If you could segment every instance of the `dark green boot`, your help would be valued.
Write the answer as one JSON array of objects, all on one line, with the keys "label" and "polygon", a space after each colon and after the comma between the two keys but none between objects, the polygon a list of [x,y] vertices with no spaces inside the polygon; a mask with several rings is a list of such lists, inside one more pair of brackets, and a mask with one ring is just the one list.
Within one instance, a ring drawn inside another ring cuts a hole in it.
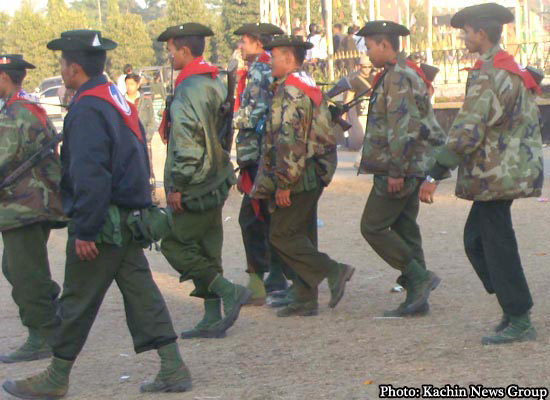
[{"label": "dark green boot", "polygon": [[266,289],[264,283],[262,279],[258,274],[254,273],[249,273],[249,281],[247,285],[247,289],[251,291],[252,295],[245,305],[253,305],[260,306],[265,304],[266,298]]},{"label": "dark green boot", "polygon": [[30,361],[48,358],[52,356],[51,348],[47,343],[45,338],[39,334],[37,330],[29,328],[29,334],[24,344],[12,353],[5,355],[0,355],[0,362],[5,363],[14,363],[26,361]]},{"label": "dark green boot", "polygon": [[335,308],[343,296],[344,294],[346,284],[351,278],[355,270],[355,268],[345,264],[338,264],[336,269],[330,273],[327,279],[331,294],[331,297],[328,304],[330,308]]},{"label": "dark green boot", "polygon": [[201,338],[218,338],[225,337],[225,332],[210,332],[209,329],[214,324],[222,319],[221,308],[221,301],[218,297],[213,299],[204,299],[204,305],[205,313],[202,320],[193,328],[187,331],[183,331],[180,336],[182,339]]},{"label": "dark green boot", "polygon": [[252,294],[248,289],[240,285],[231,283],[220,274],[218,274],[209,285],[209,291],[218,295],[223,302],[224,316],[221,320],[211,326],[209,331],[219,333],[224,332],[232,326],[238,318],[241,307],[249,300]]},{"label": "dark green boot", "polygon": [[536,330],[531,323],[529,313],[526,313],[520,316],[509,316],[510,321],[508,326],[501,331],[491,336],[486,336],[482,338],[482,344],[487,345],[506,344],[506,343],[530,341],[535,340],[537,336]]},{"label": "dark green boot", "polygon": [[428,301],[431,291],[435,289],[440,284],[441,280],[436,274],[423,268],[416,260],[412,260],[403,271],[404,276],[410,284],[406,294],[410,295],[409,304],[405,307],[405,311],[410,314],[416,313],[423,309]]},{"label": "dark green boot", "polygon": [[412,313],[408,312],[407,308],[410,303],[412,298],[411,291],[408,291],[409,283],[405,277],[402,274],[397,280],[397,284],[403,287],[406,291],[406,299],[395,309],[384,312],[383,317],[403,317],[422,316],[428,314],[430,309],[428,301],[422,306],[417,309]]},{"label": "dark green boot", "polygon": [[69,361],[53,357],[50,366],[44,371],[38,374],[22,380],[14,381],[8,380],[4,382],[3,387],[5,391],[14,396],[24,399],[56,399],[64,397],[68,391],[69,381],[69,377],[74,361]]},{"label": "dark green boot", "polygon": [[161,347],[157,351],[160,357],[161,365],[158,373],[153,382],[147,382],[141,385],[140,392],[144,393],[175,392],[185,392],[191,390],[192,386],[192,382],[190,372],[182,360],[177,344],[175,342]]},{"label": "dark green boot", "polygon": [[494,330],[497,334],[498,333],[502,331],[509,326],[510,322],[510,317],[505,313],[503,313],[501,320],[495,327]]},{"label": "dark green boot", "polygon": [[293,302],[284,308],[278,311],[277,314],[278,317],[303,316],[313,316],[318,315],[318,305],[317,301],[313,300],[306,302]]}]

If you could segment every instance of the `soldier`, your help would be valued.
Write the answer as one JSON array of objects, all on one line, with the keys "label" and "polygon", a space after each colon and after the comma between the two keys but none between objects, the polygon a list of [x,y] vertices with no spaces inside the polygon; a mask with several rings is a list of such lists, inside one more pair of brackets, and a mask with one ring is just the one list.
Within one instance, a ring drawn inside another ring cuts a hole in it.
[{"label": "soldier", "polygon": [[523,270],[511,218],[511,206],[514,199],[540,196],[543,180],[543,165],[540,118],[535,95],[539,90],[536,82],[528,72],[517,65],[513,57],[501,49],[498,44],[502,33],[502,26],[513,21],[513,14],[506,8],[493,3],[464,8],[451,18],[452,27],[464,29],[466,46],[471,53],[479,53],[481,57],[469,73],[464,103],[451,127],[446,145],[436,156],[437,162],[422,185],[419,196],[422,201],[431,203],[436,186],[435,180],[441,179],[446,171],[459,167],[456,189],[456,196],[473,202],[464,230],[464,246],[468,258],[488,293],[496,295],[503,312],[502,320],[495,328],[496,334],[482,338],[482,344],[497,344],[536,339],[536,332],[530,321],[529,311],[533,304],[530,292]]},{"label": "soldier", "polygon": [[346,284],[351,278],[355,268],[337,262],[317,250],[316,210],[318,201],[325,186],[329,184],[336,168],[336,139],[329,128],[330,114],[328,107],[314,81],[301,70],[306,51],[313,46],[299,37],[280,36],[264,47],[272,52],[272,76],[276,78],[274,95],[267,123],[266,140],[258,174],[251,194],[253,198],[270,199],[272,211],[270,229],[270,241],[286,263],[295,271],[294,289],[291,303],[277,313],[280,318],[294,315],[309,316],[318,314],[318,284],[327,277],[331,294],[329,305],[333,309],[343,296]]},{"label": "soldier", "polygon": [[61,190],[64,209],[71,219],[68,230],[64,287],[60,302],[61,322],[52,339],[53,357],[50,366],[40,374],[18,381],[7,381],[2,385],[7,392],[21,398],[60,398],[67,393],[71,369],[85,342],[106,293],[112,283],[116,282],[123,295],[127,321],[137,354],[155,348],[161,359],[161,368],[154,382],[142,385],[141,392],[179,392],[191,389],[191,376],[181,358],[171,320],[162,296],[153,279],[140,243],[135,242],[127,220],[132,212],[151,207],[151,198],[145,133],[133,105],[129,105],[113,83],[109,83],[103,74],[107,50],[115,49],[116,43],[103,37],[99,31],[76,30],[62,33],[61,37],[48,43],[48,49],[62,51],[60,61],[61,75],[66,87],[77,90],[64,121],[64,139],[61,153],[62,167]]},{"label": "soldier", "polygon": [[368,116],[359,173],[374,174],[374,182],[361,219],[361,233],[378,255],[391,266],[402,273],[396,281],[406,289],[406,300],[395,309],[385,312],[384,316],[406,316],[424,314],[429,311],[428,299],[430,292],[438,286],[440,279],[426,268],[422,247],[420,231],[416,221],[419,210],[418,192],[421,181],[434,163],[434,147],[444,144],[445,135],[435,118],[430,102],[429,92],[431,85],[419,67],[406,59],[404,54],[399,52],[399,37],[409,35],[407,27],[388,21],[374,21],[366,24],[357,34],[366,38],[369,57],[374,67],[384,69],[375,77],[369,105]]},{"label": "soldier", "polygon": [[[265,122],[271,97],[270,86],[273,81],[271,73],[271,57],[262,47],[271,40],[271,35],[285,33],[275,25],[266,23],[244,24],[235,31],[235,35],[242,35],[241,46],[243,57],[249,65],[247,74],[242,77],[239,83],[244,89],[240,98],[240,106],[234,117],[234,125],[238,130],[236,141],[237,162],[240,168],[239,189],[244,194],[239,216],[247,262],[249,278],[248,288],[253,294],[248,304],[261,305],[265,303],[266,293],[286,289],[287,285],[283,272],[284,264],[280,257],[269,244],[269,215],[265,202],[248,197],[257,173],[263,139],[265,135]],[[263,275],[270,272],[264,286]]]},{"label": "soldier", "polygon": [[0,356],[0,361],[6,363],[34,360],[51,357],[51,348],[47,341],[58,322],[56,315],[59,287],[51,278],[48,260],[47,243],[50,231],[54,227],[64,226],[66,219],[62,210],[59,188],[61,169],[58,153],[54,152],[36,165],[31,165],[9,185],[4,186],[1,181],[14,173],[16,169],[45,146],[53,149],[56,132],[44,109],[35,103],[21,88],[27,70],[36,68],[20,55],[0,55],[0,97],[4,101],[0,113],[0,186],[0,228],[4,244],[2,267],[4,275],[12,286],[12,296],[18,307],[22,323],[28,328],[28,338],[22,346],[12,353]]},{"label": "soldier", "polygon": [[[221,254],[223,241],[222,208],[230,188],[236,181],[229,155],[221,146],[218,135],[224,121],[219,110],[225,100],[227,92],[221,80],[217,77],[218,69],[201,58],[205,47],[205,37],[214,35],[210,28],[196,23],[187,23],[168,28],[159,36],[158,41],[167,42],[167,48],[172,57],[174,69],[182,69],[177,77],[174,99],[170,108],[171,126],[168,142],[168,153],[165,165],[164,181],[168,204],[174,212],[174,224],[171,234],[161,242],[161,251],[175,270],[181,274],[180,281],[193,280],[196,289],[190,295],[204,299],[205,314],[202,320],[192,329],[181,334],[181,338],[208,337],[222,337],[237,319],[241,308],[250,298],[251,292],[242,286],[233,284],[223,277]],[[225,310],[223,319],[221,313],[221,301]]]}]

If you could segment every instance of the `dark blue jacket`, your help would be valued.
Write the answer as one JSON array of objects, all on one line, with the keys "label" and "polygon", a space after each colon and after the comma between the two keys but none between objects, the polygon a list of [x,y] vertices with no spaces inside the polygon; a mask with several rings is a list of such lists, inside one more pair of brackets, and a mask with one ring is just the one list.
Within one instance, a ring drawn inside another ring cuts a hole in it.
[{"label": "dark blue jacket", "polygon": [[[61,152],[62,171],[61,192],[64,211],[72,220],[76,236],[80,240],[93,241],[101,230],[110,204],[130,209],[145,208],[151,206],[151,193],[149,179],[149,162],[145,139],[141,143],[124,122],[118,111],[108,102],[92,96],[85,96],[76,102],[72,101],[64,121],[64,137]],[[81,92],[107,82],[104,75],[92,78],[80,87],[73,99],[77,99]],[[142,137],[145,138],[144,130],[140,123]]]}]

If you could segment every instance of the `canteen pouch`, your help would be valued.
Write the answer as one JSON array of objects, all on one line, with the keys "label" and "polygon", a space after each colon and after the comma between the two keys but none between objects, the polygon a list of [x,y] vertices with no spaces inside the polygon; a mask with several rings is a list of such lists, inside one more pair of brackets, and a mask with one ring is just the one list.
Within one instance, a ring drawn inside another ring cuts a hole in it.
[{"label": "canteen pouch", "polygon": [[110,205],[104,222],[100,233],[96,236],[95,243],[99,244],[104,243],[118,246],[122,246],[121,216],[119,208],[115,205]]},{"label": "canteen pouch", "polygon": [[[126,221],[128,227],[132,233],[133,240],[138,243],[144,248],[151,247],[152,243],[156,243],[166,237],[171,231],[173,224],[172,213],[167,209],[161,208],[154,206],[144,209],[130,211],[130,212]],[[158,245],[154,247],[158,249]]]}]

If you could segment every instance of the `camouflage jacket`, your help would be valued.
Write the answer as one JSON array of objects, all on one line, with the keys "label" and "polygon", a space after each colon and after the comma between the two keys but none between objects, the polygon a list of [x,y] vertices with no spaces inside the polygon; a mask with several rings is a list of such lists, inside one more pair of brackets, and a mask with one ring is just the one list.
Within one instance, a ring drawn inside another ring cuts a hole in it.
[{"label": "camouflage jacket", "polygon": [[486,201],[536,196],[540,195],[543,182],[543,166],[540,113],[536,101],[536,95],[531,91],[526,89],[520,77],[502,69],[494,68],[491,61],[500,48],[496,46],[481,57],[483,63],[481,69],[470,71],[468,78],[464,103],[451,127],[446,145],[436,156],[438,163],[452,169],[459,166],[456,190],[456,196],[465,199],[479,201]]},{"label": "camouflage jacket", "polygon": [[[46,158],[25,173],[12,185],[0,190],[0,231],[4,231],[43,221],[61,222],[67,220],[62,210],[59,187],[61,172],[59,157],[56,153]],[[46,118],[46,127],[28,110],[23,106],[21,101],[16,101],[8,106],[4,105],[0,112],[0,177],[4,178],[11,174],[15,168],[39,150],[43,145],[52,140],[56,132],[54,127],[50,120]]]},{"label": "camouflage jacket", "polygon": [[172,122],[164,171],[164,181],[166,192],[175,191],[187,195],[201,194],[212,190],[211,187],[223,182],[234,172],[228,153],[223,150],[218,139],[218,133],[222,125],[223,119],[217,111],[226,98],[226,89],[219,78],[214,79],[204,75],[192,75],[181,82],[176,88],[174,98],[170,108],[170,113]]},{"label": "camouflage jacket", "polygon": [[[258,173],[250,196],[257,198],[270,198],[278,188],[284,190],[290,189],[296,193],[316,187],[315,167],[308,159],[308,136],[312,121],[313,109],[313,104],[310,98],[301,90],[293,86],[285,85],[286,76],[275,81],[275,90],[267,120],[265,141]],[[310,154],[310,158],[314,155]]]},{"label": "camouflage jacket", "polygon": [[273,82],[270,65],[257,59],[249,66],[247,77],[247,84],[241,96],[240,107],[234,117],[234,125],[239,131],[236,138],[236,142],[237,162],[241,168],[250,165],[256,165],[259,160],[265,128],[262,129],[261,125],[265,125],[265,121],[271,99],[271,95],[270,86]]},{"label": "camouflage jacket", "polygon": [[358,173],[368,173],[396,178],[401,177],[425,177],[427,172],[435,162],[434,158],[435,148],[444,144],[446,135],[436,120],[430,101],[430,96],[425,83],[415,70],[406,65],[406,60],[404,54],[399,54],[395,64],[387,64],[382,75],[375,84],[370,98],[366,131],[363,144],[362,157]]}]

